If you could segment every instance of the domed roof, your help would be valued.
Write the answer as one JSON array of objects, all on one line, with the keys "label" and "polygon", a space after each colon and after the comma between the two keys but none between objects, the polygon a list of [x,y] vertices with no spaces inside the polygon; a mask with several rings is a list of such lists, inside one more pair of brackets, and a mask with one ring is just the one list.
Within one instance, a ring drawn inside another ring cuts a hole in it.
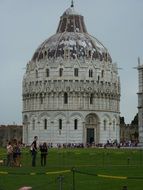
[{"label": "domed roof", "polygon": [[74,9],[74,7],[72,3],[71,7],[66,10],[61,17],[60,20],[58,28],[56,34],[52,36],[41,44],[36,51],[33,56],[32,61],[38,61],[44,59],[55,59],[59,58],[66,59],[80,59],[78,60],[84,59],[97,60],[95,59],[102,61],[102,60],[112,62],[112,60],[108,51],[103,45],[101,42],[100,42],[95,38],[88,34],[84,21],[84,17],[77,13]]}]

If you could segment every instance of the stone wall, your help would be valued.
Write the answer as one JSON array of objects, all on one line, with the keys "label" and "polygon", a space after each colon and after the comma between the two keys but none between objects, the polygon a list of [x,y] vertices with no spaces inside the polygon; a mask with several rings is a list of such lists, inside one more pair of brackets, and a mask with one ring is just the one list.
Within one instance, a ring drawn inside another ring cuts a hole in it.
[{"label": "stone wall", "polygon": [[130,141],[134,142],[138,142],[138,133],[139,135],[138,125],[125,124],[121,124],[120,127],[120,141],[123,142]]},{"label": "stone wall", "polygon": [[22,127],[24,126],[20,125],[0,125],[0,146],[6,146],[7,142],[10,141],[14,140],[15,139],[21,142],[22,142]]}]

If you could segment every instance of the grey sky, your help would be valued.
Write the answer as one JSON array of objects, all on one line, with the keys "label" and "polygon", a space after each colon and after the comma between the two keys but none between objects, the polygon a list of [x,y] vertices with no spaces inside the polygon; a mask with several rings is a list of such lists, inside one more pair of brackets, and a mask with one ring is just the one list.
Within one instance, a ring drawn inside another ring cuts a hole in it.
[{"label": "grey sky", "polygon": [[[25,70],[26,64],[31,58],[36,49],[44,40],[48,38],[56,32],[57,27],[60,17],[63,13],[70,5],[71,1],[69,0],[0,0],[0,124],[11,124],[14,122],[21,125],[22,119],[22,81]],[[121,116],[125,116],[126,123],[129,123],[133,118],[137,112],[137,101],[138,81],[137,71],[133,67],[137,66],[137,57],[140,56],[143,64],[143,0],[75,0],[75,9],[84,16],[87,28],[89,33],[94,36],[107,47],[111,55],[113,62],[117,62],[119,68],[123,68],[119,72],[121,83]]]}]

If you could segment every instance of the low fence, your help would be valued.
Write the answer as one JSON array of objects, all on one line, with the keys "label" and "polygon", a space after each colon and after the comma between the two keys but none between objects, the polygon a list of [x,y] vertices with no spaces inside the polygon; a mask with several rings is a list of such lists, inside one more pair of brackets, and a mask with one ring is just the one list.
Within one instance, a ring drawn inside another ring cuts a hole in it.
[{"label": "low fence", "polygon": [[[109,179],[114,180],[114,179],[119,180],[142,180],[143,182],[143,176],[137,177],[139,176],[122,176],[106,175],[94,173],[80,171],[80,170],[76,168],[73,168],[70,170],[53,171],[49,172],[27,172],[23,173],[8,171],[0,171],[0,176],[5,175],[9,175],[14,176],[20,175],[24,176],[27,175],[31,176],[42,175],[59,175],[53,180],[49,181],[48,180],[46,184],[47,186],[48,187],[52,185],[54,185],[55,186],[57,190],[61,190],[65,189],[64,186],[67,181],[66,176],[66,174],[72,174],[71,176],[71,180],[69,190],[75,190],[77,189],[76,186],[78,184],[79,180],[77,180],[76,175],[76,174],[80,174],[82,175],[96,177]],[[125,185],[124,185],[121,190],[128,190],[128,187]],[[0,190],[6,190],[1,187],[3,186],[0,186]]]}]

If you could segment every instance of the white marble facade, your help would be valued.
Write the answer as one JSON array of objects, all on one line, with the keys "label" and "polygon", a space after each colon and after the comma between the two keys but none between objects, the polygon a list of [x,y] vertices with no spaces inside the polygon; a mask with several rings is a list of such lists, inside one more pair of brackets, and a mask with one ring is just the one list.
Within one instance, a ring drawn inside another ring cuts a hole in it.
[{"label": "white marble facade", "polygon": [[138,88],[138,120],[139,136],[139,146],[143,147],[143,64],[140,64],[140,59],[138,59],[138,68],[137,66],[138,72],[138,85],[139,83]]},{"label": "white marble facade", "polygon": [[73,5],[68,9],[67,9],[61,17],[57,31],[57,33],[44,42],[38,47],[31,60],[27,64],[26,72],[23,78],[23,142],[26,144],[30,144],[33,140],[33,136],[38,136],[40,142],[52,143],[54,147],[58,144],[69,143],[81,143],[85,144],[89,143],[102,144],[106,143],[110,139],[119,141],[119,125],[120,103],[120,83],[118,73],[117,65],[113,63],[107,49],[95,38],[88,34],[85,26],[83,16],[75,12]]}]

